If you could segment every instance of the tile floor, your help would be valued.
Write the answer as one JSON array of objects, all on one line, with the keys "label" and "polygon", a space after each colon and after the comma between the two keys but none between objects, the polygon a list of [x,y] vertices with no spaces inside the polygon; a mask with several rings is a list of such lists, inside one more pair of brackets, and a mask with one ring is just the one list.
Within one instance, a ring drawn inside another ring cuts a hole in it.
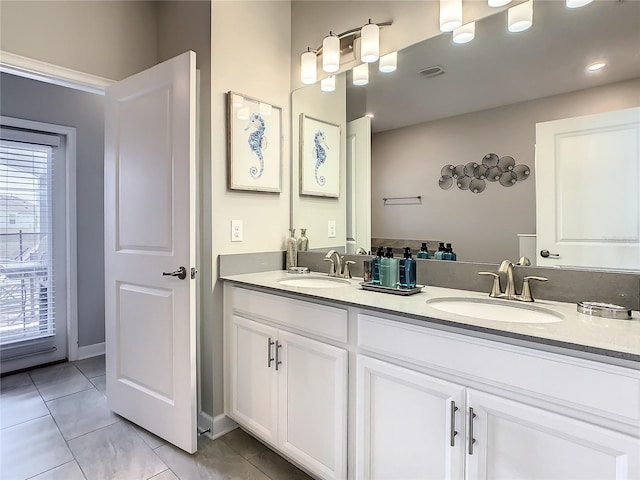
[{"label": "tile floor", "polygon": [[200,437],[198,453],[190,455],[113,413],[107,408],[105,393],[105,370],[104,355],[71,363],[66,363],[0,378],[0,479],[5,480],[35,479],[40,480],[105,480],[110,479],[133,480],[189,480],[212,479],[272,480],[309,480],[309,476],[239,429],[233,431],[216,440]]}]

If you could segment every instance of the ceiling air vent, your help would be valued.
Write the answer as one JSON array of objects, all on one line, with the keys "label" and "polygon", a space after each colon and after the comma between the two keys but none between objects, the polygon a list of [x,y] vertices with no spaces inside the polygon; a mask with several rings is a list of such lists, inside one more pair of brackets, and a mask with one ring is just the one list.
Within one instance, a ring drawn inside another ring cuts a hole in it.
[{"label": "ceiling air vent", "polygon": [[426,78],[432,78],[440,75],[445,73],[445,68],[439,65],[435,65],[426,68],[420,71],[419,72],[420,75]]}]

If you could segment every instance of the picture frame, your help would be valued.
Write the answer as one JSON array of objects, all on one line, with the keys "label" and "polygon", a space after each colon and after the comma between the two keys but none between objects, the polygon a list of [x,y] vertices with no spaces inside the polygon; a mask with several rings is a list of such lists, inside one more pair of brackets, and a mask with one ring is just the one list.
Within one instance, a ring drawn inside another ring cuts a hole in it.
[{"label": "picture frame", "polygon": [[341,133],[339,125],[308,116],[303,113],[300,116],[300,195],[305,195],[327,197],[339,197],[340,193],[340,139]]},{"label": "picture frame", "polygon": [[282,186],[282,108],[229,90],[227,94],[227,123],[228,153],[227,157],[228,189],[237,190],[280,193]]}]

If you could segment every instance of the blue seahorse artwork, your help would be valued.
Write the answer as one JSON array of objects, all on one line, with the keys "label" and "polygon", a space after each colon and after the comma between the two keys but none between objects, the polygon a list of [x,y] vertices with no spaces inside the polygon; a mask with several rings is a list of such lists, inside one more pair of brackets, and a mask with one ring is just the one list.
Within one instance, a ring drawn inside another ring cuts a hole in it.
[{"label": "blue seahorse artwork", "polygon": [[326,182],[326,178],[318,173],[318,169],[323,165],[327,158],[327,154],[326,152],[329,148],[326,142],[326,135],[322,130],[318,130],[314,135],[313,156],[315,163],[315,180],[318,185],[323,186]]},{"label": "blue seahorse artwork", "polygon": [[244,130],[246,131],[250,129],[254,130],[248,135],[248,145],[252,152],[258,157],[259,163],[259,167],[253,166],[248,170],[252,178],[259,179],[262,175],[264,171],[264,157],[263,152],[267,147],[267,139],[265,135],[266,128],[264,120],[260,114],[251,114],[249,120],[249,124]]}]

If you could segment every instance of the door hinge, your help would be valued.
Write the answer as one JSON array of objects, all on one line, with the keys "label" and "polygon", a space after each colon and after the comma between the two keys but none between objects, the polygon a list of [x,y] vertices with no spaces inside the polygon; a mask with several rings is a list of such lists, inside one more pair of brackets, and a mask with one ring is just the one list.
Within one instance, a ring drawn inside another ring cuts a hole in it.
[{"label": "door hinge", "polygon": [[198,271],[195,267],[191,267],[190,272],[190,277],[191,279],[195,279],[196,275],[198,272]]}]

